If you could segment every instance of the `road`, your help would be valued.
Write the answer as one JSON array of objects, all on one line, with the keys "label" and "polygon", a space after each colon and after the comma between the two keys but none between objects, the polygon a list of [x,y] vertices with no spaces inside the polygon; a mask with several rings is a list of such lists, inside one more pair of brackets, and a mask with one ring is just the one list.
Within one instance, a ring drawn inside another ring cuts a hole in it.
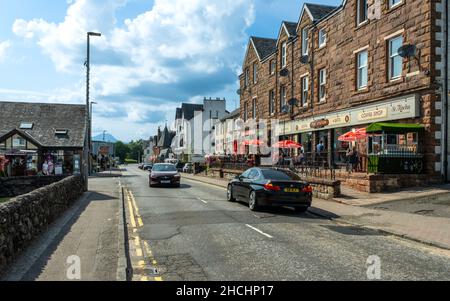
[{"label": "road", "polygon": [[[135,227],[131,225],[130,233],[132,262],[144,258],[134,264],[134,280],[155,280],[159,281],[182,280],[242,281],[247,280],[373,280],[368,278],[368,269],[380,264],[380,274],[374,273],[369,274],[379,276],[384,280],[450,280],[450,252],[379,233],[338,223],[310,212],[299,214],[287,208],[255,213],[251,212],[245,204],[227,202],[225,189],[184,179],[181,188],[148,188],[148,173],[130,165],[121,177],[121,185],[125,188],[128,212],[132,211]],[[155,270],[148,269],[147,260]]]}]

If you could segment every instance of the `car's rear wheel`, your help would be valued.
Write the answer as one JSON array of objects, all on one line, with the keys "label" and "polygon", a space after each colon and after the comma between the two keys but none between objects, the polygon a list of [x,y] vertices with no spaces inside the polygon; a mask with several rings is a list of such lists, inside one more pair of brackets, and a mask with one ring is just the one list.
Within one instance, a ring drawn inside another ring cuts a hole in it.
[{"label": "car's rear wheel", "polygon": [[230,202],[235,202],[236,200],[233,195],[232,189],[232,185],[228,185],[227,192],[227,200]]},{"label": "car's rear wheel", "polygon": [[251,211],[257,211],[261,208],[260,207],[258,204],[257,196],[255,191],[252,191],[249,196],[249,207]]}]

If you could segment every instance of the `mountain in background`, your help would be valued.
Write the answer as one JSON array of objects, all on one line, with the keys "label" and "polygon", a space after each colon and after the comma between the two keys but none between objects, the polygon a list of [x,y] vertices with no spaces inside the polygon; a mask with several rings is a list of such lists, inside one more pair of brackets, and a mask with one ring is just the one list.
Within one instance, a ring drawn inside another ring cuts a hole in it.
[{"label": "mountain in background", "polygon": [[113,136],[110,134],[106,133],[105,135],[101,134],[97,135],[92,137],[92,141],[109,142],[114,143],[118,142],[118,139],[117,139]]}]

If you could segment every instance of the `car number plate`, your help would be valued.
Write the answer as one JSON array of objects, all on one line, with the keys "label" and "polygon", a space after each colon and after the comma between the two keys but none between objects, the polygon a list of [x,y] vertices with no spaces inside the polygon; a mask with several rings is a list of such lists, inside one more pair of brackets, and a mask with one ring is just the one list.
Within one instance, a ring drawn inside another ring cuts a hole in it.
[{"label": "car number plate", "polygon": [[285,192],[290,193],[299,193],[300,191],[299,189],[295,188],[287,188],[286,187]]},{"label": "car number plate", "polygon": [[172,182],[170,181],[161,181],[162,184],[169,184]]}]

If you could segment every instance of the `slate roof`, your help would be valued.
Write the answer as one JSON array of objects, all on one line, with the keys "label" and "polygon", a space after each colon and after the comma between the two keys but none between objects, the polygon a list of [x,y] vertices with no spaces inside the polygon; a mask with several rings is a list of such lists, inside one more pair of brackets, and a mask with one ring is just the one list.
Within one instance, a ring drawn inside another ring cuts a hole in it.
[{"label": "slate roof", "polygon": [[319,20],[323,18],[329,14],[337,8],[336,6],[323,5],[310,3],[305,3],[305,5],[313,16],[313,20]]},{"label": "slate roof", "polygon": [[158,142],[157,146],[164,149],[165,148],[170,148],[172,144],[172,141],[175,135],[175,133],[169,131],[167,127],[168,126],[166,126],[162,133],[161,137]]},{"label": "slate roof", "polygon": [[283,21],[283,23],[286,27],[289,33],[289,36],[295,37],[297,34],[296,30],[297,30],[298,23],[295,22]]},{"label": "slate roof", "polygon": [[[56,104],[0,102],[0,137],[1,137],[15,130],[26,134],[44,147],[72,147],[81,148],[84,146],[86,109],[84,105]],[[33,129],[20,129],[21,123],[33,123]],[[69,134],[60,136],[55,135],[55,130],[67,130]]]},{"label": "slate roof", "polygon": [[219,121],[224,122],[225,122],[225,121],[230,119],[234,119],[240,116],[240,109],[237,109],[233,111],[224,117]]},{"label": "slate roof", "polygon": [[182,112],[184,115],[184,119],[187,120],[191,120],[193,117],[194,119],[194,112],[197,111],[202,111],[204,107],[200,104],[191,104],[183,103],[181,108]]},{"label": "slate roof", "polygon": [[276,39],[263,38],[257,37],[251,37],[252,40],[258,54],[261,60],[264,60],[276,51],[276,47],[277,41]]}]

